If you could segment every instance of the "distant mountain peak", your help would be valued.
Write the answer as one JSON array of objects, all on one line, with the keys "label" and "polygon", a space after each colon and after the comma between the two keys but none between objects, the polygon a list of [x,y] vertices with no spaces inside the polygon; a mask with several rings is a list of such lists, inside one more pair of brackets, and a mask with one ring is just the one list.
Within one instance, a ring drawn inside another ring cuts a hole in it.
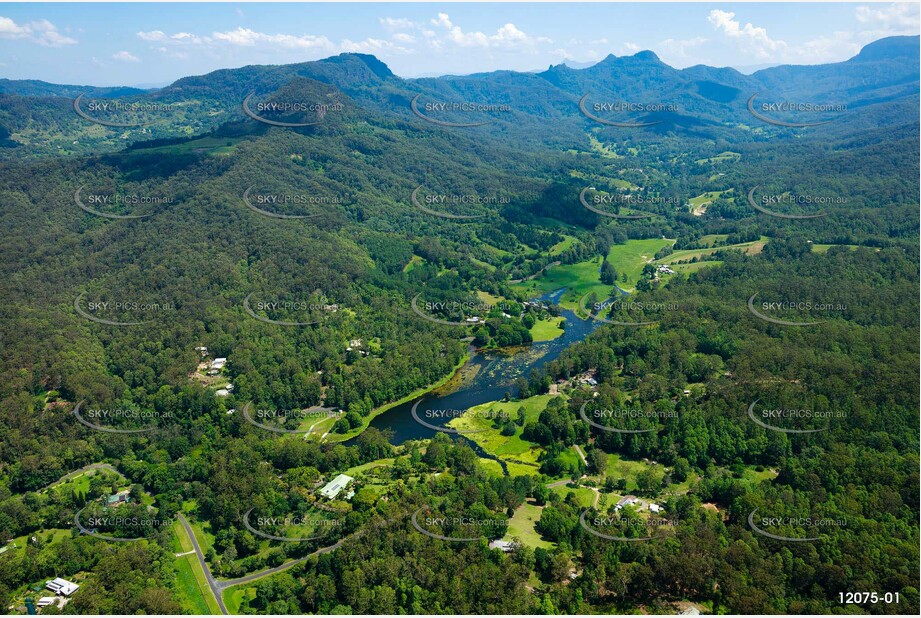
[{"label": "distant mountain peak", "polygon": [[854,60],[861,61],[872,61],[889,59],[910,57],[917,59],[919,55],[919,47],[921,47],[921,37],[915,35],[913,36],[895,36],[883,38],[868,44],[864,46]]},{"label": "distant mountain peak", "polygon": [[335,63],[339,62],[342,63],[357,60],[361,62],[366,66],[378,77],[382,79],[388,79],[396,76],[382,60],[379,60],[375,55],[350,52],[344,53],[321,60],[320,62]]}]

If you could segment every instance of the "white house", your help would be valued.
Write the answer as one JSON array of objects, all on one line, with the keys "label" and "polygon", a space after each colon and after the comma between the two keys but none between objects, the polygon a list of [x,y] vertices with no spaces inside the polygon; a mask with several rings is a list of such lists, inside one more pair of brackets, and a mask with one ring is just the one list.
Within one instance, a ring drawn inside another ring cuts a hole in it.
[{"label": "white house", "polygon": [[65,596],[69,596],[79,588],[79,585],[60,578],[56,578],[46,583],[46,587],[54,592]]},{"label": "white house", "polygon": [[219,370],[223,369],[227,362],[227,357],[220,357],[213,360],[211,364],[211,368]]},{"label": "white house", "polygon": [[649,507],[650,512],[655,513],[660,513],[663,509],[662,507],[656,504],[650,502]]},{"label": "white house", "polygon": [[354,479],[348,475],[340,474],[322,488],[320,489],[319,493],[323,496],[330,500],[335,499],[337,495],[351,483]]}]

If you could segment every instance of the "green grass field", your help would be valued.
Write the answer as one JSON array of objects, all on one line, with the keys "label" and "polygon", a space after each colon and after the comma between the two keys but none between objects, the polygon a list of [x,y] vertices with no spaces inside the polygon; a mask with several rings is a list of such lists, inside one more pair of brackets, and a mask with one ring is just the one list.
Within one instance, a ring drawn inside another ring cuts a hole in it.
[{"label": "green grass field", "polygon": [[576,239],[575,237],[567,235],[566,234],[564,240],[558,243],[549,249],[548,253],[550,256],[554,256],[558,255],[564,251],[572,246]]},{"label": "green grass field", "polygon": [[712,267],[722,265],[723,262],[719,260],[714,260],[712,261],[699,262],[688,264],[676,264],[671,266],[672,269],[679,273],[690,274],[707,267]]},{"label": "green grass field", "polygon": [[701,215],[706,212],[706,205],[723,196],[724,194],[732,192],[732,188],[727,190],[715,191],[706,192],[689,200],[691,212],[696,215]]},{"label": "green grass field", "polygon": [[734,162],[741,159],[741,154],[729,151],[727,151],[713,157],[695,160],[695,163],[700,164],[706,164],[730,162]]},{"label": "green grass field", "polygon": [[417,255],[413,255],[404,267],[402,272],[407,273],[412,271],[417,265],[421,265],[425,263],[425,259]]},{"label": "green grass field", "polygon": [[547,320],[537,320],[530,331],[534,342],[540,342],[553,340],[562,335],[564,331],[562,324],[565,320],[564,318],[552,318]]},{"label": "green grass field", "polygon": [[241,607],[245,601],[250,601],[255,598],[257,590],[255,587],[236,586],[231,588],[226,589],[224,593],[224,598],[225,604],[230,614],[239,614]]},{"label": "green grass field", "polygon": [[540,547],[547,549],[552,548],[554,544],[541,538],[541,536],[535,530],[535,524],[539,521],[543,508],[529,503],[525,503],[517,508],[513,516],[509,522],[508,531],[504,538],[506,540],[511,540],[516,537],[524,546],[535,548]]},{"label": "green grass field", "polygon": [[757,241],[742,243],[707,249],[690,249],[674,251],[673,253],[661,259],[655,260],[655,264],[672,264],[677,261],[694,259],[695,257],[699,259],[703,258],[721,250],[739,250],[749,255],[753,255],[761,252],[765,244],[769,241],[769,237],[762,237]]},{"label": "green grass field", "polygon": [[703,244],[709,247],[713,247],[718,241],[724,242],[728,238],[728,234],[709,234],[707,235],[701,236],[700,240],[701,244]]},{"label": "green grass field", "polygon": [[[602,259],[598,258],[569,265],[560,265],[546,271],[540,277],[512,286],[516,289],[533,296],[537,296],[563,288],[568,289],[560,300],[560,306],[576,311],[579,302],[584,295],[593,292],[599,296],[607,296],[613,287],[601,283],[598,277]],[[661,248],[673,244],[675,240],[659,239],[628,240],[625,244],[612,246],[607,257],[618,273],[618,286],[628,291],[634,288],[646,263],[650,262]],[[619,276],[625,272],[627,276],[627,282],[622,281]]]},{"label": "green grass field", "polygon": [[590,489],[584,487],[572,488],[565,486],[551,488],[551,491],[562,496],[564,499],[570,494],[575,494],[577,502],[581,507],[586,508],[590,507],[593,503],[595,498],[594,492]]},{"label": "green grass field", "polygon": [[514,436],[503,436],[499,430],[492,427],[492,423],[485,413],[490,410],[496,415],[507,415],[512,419],[517,418],[518,408],[525,408],[525,422],[536,422],[540,414],[554,395],[539,395],[521,401],[499,402],[492,402],[473,407],[464,416],[454,419],[448,423],[450,427],[460,430],[474,430],[478,433],[467,434],[463,437],[474,442],[486,451],[503,460],[507,465],[511,476],[532,476],[538,474],[537,459],[542,451],[542,447],[521,438],[522,427],[518,427]]},{"label": "green grass field", "polygon": [[857,249],[860,245],[840,244],[812,244],[811,250],[815,253],[822,254],[826,253],[833,247],[846,247],[852,250]]},{"label": "green grass field", "polygon": [[[196,555],[193,553],[175,558],[175,563],[177,574],[177,589],[184,609],[196,614],[221,614],[220,609],[207,583],[206,577]],[[175,553],[184,553],[193,550],[193,546],[182,524],[177,520],[173,525],[174,536],[178,541],[179,551]]]},{"label": "green grass field", "polygon": [[[630,240],[622,245],[613,245],[609,251],[607,258],[618,272],[618,286],[628,291],[634,288],[641,275],[645,264],[653,260],[656,253],[663,248],[674,244],[675,240],[658,238],[654,239]],[[628,281],[624,282],[619,278],[626,272]]]}]

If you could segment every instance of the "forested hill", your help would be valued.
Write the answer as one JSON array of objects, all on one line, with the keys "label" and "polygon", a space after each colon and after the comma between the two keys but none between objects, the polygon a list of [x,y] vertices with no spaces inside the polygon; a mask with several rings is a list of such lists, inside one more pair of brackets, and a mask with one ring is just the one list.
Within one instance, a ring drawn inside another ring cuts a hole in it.
[{"label": "forested hill", "polygon": [[[732,69],[697,66],[677,71],[648,51],[622,57],[611,56],[590,67],[577,70],[561,64],[538,74],[503,71],[458,77],[401,79],[373,55],[345,54],[321,60],[280,66],[249,66],[180,79],[168,87],[148,92],[126,89],[84,89],[26,81],[0,80],[0,135],[10,134],[0,156],[81,153],[117,150],[130,143],[203,133],[245,117],[240,103],[253,92],[256,104],[297,78],[330,85],[350,97],[361,108],[425,124],[411,109],[414,98],[423,114],[438,122],[490,123],[471,131],[482,139],[495,139],[531,147],[579,148],[585,145],[584,128],[594,125],[609,133],[614,130],[590,120],[580,108],[607,121],[645,124],[630,133],[636,141],[655,140],[672,133],[728,142],[754,142],[791,130],[754,120],[748,109],[750,96],[759,95],[753,105],[791,103],[824,107],[822,112],[772,111],[779,122],[807,122],[839,120],[810,130],[818,135],[839,130],[848,117],[859,118],[864,127],[892,127],[911,115],[900,113],[917,109],[919,37],[893,37],[872,43],[848,61],[824,65],[774,67],[746,76]],[[93,112],[99,120],[127,124],[117,134],[90,129],[94,125],[73,113],[72,98],[84,93],[83,105],[103,104],[107,100],[149,107],[132,110]],[[465,111],[450,111],[436,107],[444,103],[487,106]]]},{"label": "forested hill", "polygon": [[[85,91],[33,82],[0,82],[0,545],[0,603],[18,608],[44,581],[59,576],[82,582],[65,609],[69,614],[220,612],[182,522],[189,521],[222,599],[238,613],[304,614],[515,613],[673,613],[690,605],[709,613],[918,613],[919,199],[918,36],[876,41],[847,62],[809,67],[777,67],[746,76],[728,68],[671,69],[650,52],[608,58],[589,68],[404,80],[371,55],[348,54],[301,64],[220,70],[149,92]],[[402,441],[378,421],[423,397],[433,399],[475,379],[498,391],[483,409],[507,414],[473,419],[474,405],[453,421],[483,422],[469,437],[429,428]],[[168,525],[110,524],[97,539],[75,523],[80,513],[111,507]],[[488,522],[470,534],[448,526],[441,537],[423,533],[414,517],[423,509]],[[788,112],[747,106],[751,98],[843,106],[832,113]],[[280,538],[252,532],[252,510],[277,519]],[[342,473],[355,480],[344,500],[319,494]],[[672,105],[646,112],[595,109],[594,102]],[[765,412],[810,412],[809,419],[754,417],[759,400]],[[841,595],[858,590],[886,595],[879,601],[844,602]],[[766,519],[786,518],[766,536],[753,523],[756,510]],[[588,420],[586,405],[635,415]],[[499,107],[448,112],[437,105],[451,101]],[[584,518],[609,526],[607,538],[591,532]],[[91,102],[141,103],[114,112]],[[521,359],[500,385],[498,366]],[[792,522],[818,521],[815,538]],[[508,537],[507,553],[486,543]]]}]

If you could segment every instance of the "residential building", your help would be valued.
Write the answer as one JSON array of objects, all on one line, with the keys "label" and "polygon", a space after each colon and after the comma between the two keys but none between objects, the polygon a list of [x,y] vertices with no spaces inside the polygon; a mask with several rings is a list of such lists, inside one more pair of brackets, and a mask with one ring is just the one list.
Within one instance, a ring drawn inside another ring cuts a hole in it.
[{"label": "residential building", "polygon": [[336,498],[340,492],[348,486],[354,479],[348,475],[340,474],[322,488],[320,489],[319,493],[327,499],[332,500]]}]

